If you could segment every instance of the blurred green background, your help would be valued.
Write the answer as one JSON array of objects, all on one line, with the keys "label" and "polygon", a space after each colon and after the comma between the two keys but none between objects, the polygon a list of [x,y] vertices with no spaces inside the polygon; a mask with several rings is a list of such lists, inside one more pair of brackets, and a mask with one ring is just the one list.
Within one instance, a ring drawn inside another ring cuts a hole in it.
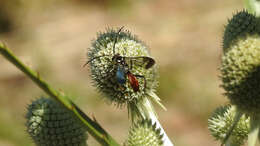
[{"label": "blurred green background", "polygon": [[[119,109],[112,105],[107,104],[103,101],[101,96],[91,84],[88,68],[81,67],[86,61],[86,52],[91,42],[96,36],[96,32],[103,31],[108,27],[115,27],[124,26],[141,39],[151,48],[151,53],[159,66],[160,74],[160,84],[157,93],[168,110],[167,112],[156,106],[161,123],[168,135],[176,146],[215,146],[220,145],[209,133],[207,129],[207,120],[213,110],[217,107],[228,102],[223,95],[224,91],[220,87],[220,81],[218,68],[220,64],[222,34],[227,20],[237,11],[243,9],[243,0],[229,0],[145,0],[46,0],[42,1],[28,0],[0,0],[0,40],[4,41],[25,63],[38,72],[53,86],[71,96],[78,105],[90,116],[94,115],[97,120],[118,142],[123,143],[127,136],[129,122],[126,108]],[[12,65],[0,56],[0,146],[33,146],[32,141],[24,130],[26,108],[30,101],[45,94],[22,73]],[[88,142],[90,146],[99,145],[91,136]]]}]

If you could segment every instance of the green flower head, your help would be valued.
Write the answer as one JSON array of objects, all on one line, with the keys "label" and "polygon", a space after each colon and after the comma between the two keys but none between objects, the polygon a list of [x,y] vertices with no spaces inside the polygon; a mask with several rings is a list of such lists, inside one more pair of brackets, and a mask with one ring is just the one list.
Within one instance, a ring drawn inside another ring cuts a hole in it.
[{"label": "green flower head", "polygon": [[225,95],[230,99],[231,103],[236,105],[241,110],[248,113],[260,113],[260,39],[259,35],[255,35],[251,36],[249,35],[245,38],[241,38],[237,40],[237,43],[233,44],[229,49],[222,57],[222,64],[220,70],[221,70],[222,86],[226,91]]},{"label": "green flower head", "polygon": [[156,124],[152,124],[151,120],[141,120],[143,121],[136,122],[131,128],[129,132],[128,139],[125,145],[130,146],[163,146],[162,136],[161,133],[160,129],[156,129]]},{"label": "green flower head", "polygon": [[[208,128],[210,131],[212,136],[216,138],[216,140],[220,140],[223,144],[224,139],[225,139],[227,134],[232,126],[234,121],[235,113],[236,112],[235,107],[230,105],[225,105],[227,106],[222,106],[218,108],[214,111],[212,115],[208,120]],[[243,144],[247,138],[249,131],[249,125],[250,121],[249,118],[244,115],[240,118],[240,119],[230,135],[231,143],[238,146]]]},{"label": "green flower head", "polygon": [[106,32],[98,33],[97,39],[93,41],[88,53],[89,61],[91,72],[91,76],[94,81],[94,86],[96,86],[100,92],[102,92],[110,101],[120,105],[127,103],[134,103],[142,99],[143,96],[154,90],[157,86],[157,68],[154,61],[150,56],[148,48],[139,40],[128,31],[121,28],[117,30],[111,29],[107,29]]},{"label": "green flower head", "polygon": [[74,146],[86,146],[86,138],[87,140],[86,130],[77,118],[69,111],[65,108],[59,103],[52,99],[48,98],[43,98],[43,97],[32,102],[28,107],[28,111],[26,116],[27,122],[26,121],[27,131],[30,135],[35,143],[39,146],[63,146],[67,145]]},{"label": "green flower head", "polygon": [[250,34],[250,35],[259,33],[259,28],[257,27],[259,22],[254,15],[251,14],[244,10],[233,15],[232,19],[229,20],[227,26],[226,24],[223,38],[223,51],[226,52],[226,51],[230,46],[231,44],[236,42],[238,38],[246,37],[246,35]]},{"label": "green flower head", "polygon": [[225,95],[230,99],[231,103],[235,105],[242,111],[248,113],[260,113],[260,39],[259,30],[260,26],[259,23],[259,19],[252,15],[244,11],[242,11],[235,15],[229,22],[226,28],[224,35],[224,44],[221,67],[220,68],[221,73],[222,85],[221,86],[226,90]]}]

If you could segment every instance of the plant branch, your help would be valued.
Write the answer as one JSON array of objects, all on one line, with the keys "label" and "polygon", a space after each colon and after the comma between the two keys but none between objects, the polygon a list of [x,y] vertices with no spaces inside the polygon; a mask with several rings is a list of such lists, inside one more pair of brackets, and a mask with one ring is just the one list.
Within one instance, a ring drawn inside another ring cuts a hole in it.
[{"label": "plant branch", "polygon": [[24,73],[36,84],[50,96],[62,104],[69,110],[70,110],[83,122],[86,127],[87,131],[102,145],[109,146],[120,146],[96,121],[91,120],[86,114],[81,111],[81,109],[76,106],[69,98],[58,91],[49,86],[47,82],[46,82],[41,78],[39,74],[32,70],[20,61],[4,44],[0,42],[0,54],[2,55],[9,61],[13,64],[20,70]]}]

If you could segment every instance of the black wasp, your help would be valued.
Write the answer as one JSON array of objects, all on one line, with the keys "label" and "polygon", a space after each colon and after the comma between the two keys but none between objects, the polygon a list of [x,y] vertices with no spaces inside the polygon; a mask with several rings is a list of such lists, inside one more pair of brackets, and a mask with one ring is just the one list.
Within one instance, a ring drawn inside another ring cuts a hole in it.
[{"label": "black wasp", "polygon": [[[153,58],[145,56],[141,56],[131,57],[122,56],[118,53],[115,53],[115,44],[117,43],[118,39],[118,37],[123,28],[122,26],[118,31],[116,36],[114,40],[113,49],[113,53],[112,62],[116,67],[116,72],[115,76],[117,83],[121,84],[119,85],[124,85],[126,82],[127,77],[131,86],[134,91],[135,92],[139,91],[139,83],[137,79],[137,77],[145,79],[144,80],[144,88],[146,85],[146,81],[144,76],[142,75],[131,74],[132,65],[134,64],[146,68],[144,69],[148,69],[150,68],[155,64],[155,60]],[[93,58],[87,62],[84,66],[91,62],[92,61],[98,58],[106,56],[112,56],[110,55],[101,55],[103,56],[98,56]]]}]

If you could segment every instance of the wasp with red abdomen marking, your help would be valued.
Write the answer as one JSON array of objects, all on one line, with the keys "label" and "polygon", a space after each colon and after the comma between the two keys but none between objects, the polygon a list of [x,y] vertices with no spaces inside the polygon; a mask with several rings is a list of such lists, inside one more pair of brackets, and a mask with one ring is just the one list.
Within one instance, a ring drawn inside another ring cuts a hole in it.
[{"label": "wasp with red abdomen marking", "polygon": [[145,56],[137,56],[131,57],[123,56],[118,53],[115,52],[115,44],[117,43],[118,39],[118,37],[123,28],[122,26],[118,31],[113,43],[113,55],[103,55],[94,57],[89,60],[84,66],[96,59],[107,56],[112,56],[112,59],[110,60],[115,67],[115,75],[116,81],[119,85],[123,85],[126,84],[127,78],[130,85],[134,92],[136,92],[140,90],[139,87],[139,82],[137,78],[142,78],[144,81],[144,89],[146,86],[146,80],[144,76],[143,75],[135,74],[134,74],[130,71],[133,69],[133,65],[147,69],[151,68],[155,63],[155,61],[153,58]]}]

